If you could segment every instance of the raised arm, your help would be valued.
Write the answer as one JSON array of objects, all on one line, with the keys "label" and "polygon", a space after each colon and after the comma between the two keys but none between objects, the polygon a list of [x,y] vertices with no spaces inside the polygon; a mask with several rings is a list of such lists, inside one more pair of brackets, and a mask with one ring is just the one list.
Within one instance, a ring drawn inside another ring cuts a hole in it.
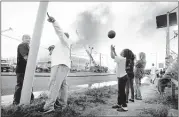
[{"label": "raised arm", "polygon": [[58,23],[53,17],[49,17],[48,21],[52,23],[56,33],[61,42],[68,46],[69,48],[71,44],[71,43],[67,36],[65,35],[62,29]]},{"label": "raised arm", "polygon": [[113,51],[111,50],[110,54],[111,52],[111,58],[114,59],[115,57]]},{"label": "raised arm", "polygon": [[58,35],[59,39],[64,39],[64,35],[65,36],[63,31],[61,27],[59,25],[57,21],[55,21],[54,23],[53,21],[53,26],[57,35]]},{"label": "raised arm", "polygon": [[111,47],[111,58],[114,59],[115,59],[115,58],[117,55],[115,51],[115,48],[112,44]]}]

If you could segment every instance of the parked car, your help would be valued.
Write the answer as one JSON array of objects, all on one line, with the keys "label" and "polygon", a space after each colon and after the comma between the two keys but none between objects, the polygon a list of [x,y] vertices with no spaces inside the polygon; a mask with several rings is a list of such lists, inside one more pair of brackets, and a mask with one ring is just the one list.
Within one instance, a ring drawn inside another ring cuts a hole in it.
[{"label": "parked car", "polygon": [[8,64],[7,60],[1,60],[1,72],[5,71],[8,72],[10,71],[11,67],[9,63]]},{"label": "parked car", "polygon": [[45,65],[37,65],[36,68],[36,72],[40,73],[45,72],[50,72],[51,68]]},{"label": "parked car", "polygon": [[13,63],[11,66],[11,71],[13,72],[17,71],[16,70],[17,63]]}]

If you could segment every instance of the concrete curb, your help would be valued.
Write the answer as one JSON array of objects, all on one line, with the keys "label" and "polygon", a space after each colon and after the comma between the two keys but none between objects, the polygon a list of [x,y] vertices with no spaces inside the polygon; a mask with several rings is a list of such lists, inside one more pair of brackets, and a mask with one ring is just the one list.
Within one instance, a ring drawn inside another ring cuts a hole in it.
[{"label": "concrete curb", "polygon": [[[1,96],[1,106],[7,106],[12,104],[13,102],[13,95],[7,95],[5,96]],[[33,92],[35,98],[38,98],[36,97],[40,96],[40,94],[44,93],[42,92],[47,92],[45,91],[39,91],[37,92]]]}]

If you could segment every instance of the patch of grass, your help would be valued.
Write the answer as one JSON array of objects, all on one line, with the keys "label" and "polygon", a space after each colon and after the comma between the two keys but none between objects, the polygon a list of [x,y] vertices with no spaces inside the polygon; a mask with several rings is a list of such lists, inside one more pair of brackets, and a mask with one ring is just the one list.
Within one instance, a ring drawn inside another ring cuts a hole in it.
[{"label": "patch of grass", "polygon": [[31,105],[25,105],[15,106],[11,105],[6,107],[1,107],[1,113],[2,117],[4,116],[5,117],[29,117],[29,115],[32,115],[30,114],[35,113],[42,108],[45,103],[44,100],[37,100],[39,99],[35,100]]},{"label": "patch of grass", "polygon": [[162,107],[158,109],[149,108],[140,110],[143,112],[139,113],[139,115],[137,116],[141,117],[145,116],[156,117],[167,117],[169,109],[170,108],[164,107]]},{"label": "patch of grass", "polygon": [[152,96],[156,98],[151,98],[143,101],[146,103],[153,104],[162,104],[174,109],[178,109],[178,95],[175,95],[175,99],[172,99],[172,98],[171,94],[167,94],[164,96],[158,95],[160,94],[155,94],[155,96]]},{"label": "patch of grass", "polygon": [[47,94],[45,94],[45,93],[41,95],[36,99],[34,101],[32,104],[24,106],[24,105],[19,106],[15,106],[11,105],[6,107],[1,106],[1,113],[2,117],[61,117],[77,117],[83,114],[85,110],[89,107],[90,108],[97,104],[104,104],[108,101],[106,100],[112,96],[110,95],[116,94],[118,90],[110,86],[108,88],[106,85],[106,87],[91,89],[88,90],[84,92],[78,93],[74,93],[70,95],[69,96],[68,100],[68,104],[66,108],[62,111],[63,110],[56,110],[55,112],[47,114],[39,113],[38,111],[42,109],[45,103],[45,101],[47,98]]},{"label": "patch of grass", "polygon": [[114,88],[110,86],[111,87],[104,86],[106,87],[101,88],[97,88],[91,89],[85,92],[85,96],[86,95],[90,98],[94,100],[90,100],[90,102],[95,103],[101,103],[105,104],[106,103],[106,99],[110,98],[111,96],[112,95],[117,93],[117,89],[114,89]]}]

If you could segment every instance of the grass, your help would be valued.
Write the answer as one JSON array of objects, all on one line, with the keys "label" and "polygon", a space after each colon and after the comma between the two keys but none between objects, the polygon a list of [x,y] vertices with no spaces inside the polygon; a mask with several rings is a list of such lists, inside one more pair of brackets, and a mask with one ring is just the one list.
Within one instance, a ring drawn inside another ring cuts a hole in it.
[{"label": "grass", "polygon": [[143,101],[146,103],[153,104],[162,104],[169,107],[174,109],[178,109],[178,95],[175,95],[175,99],[172,99],[172,95],[170,93],[166,93],[165,96],[162,96],[158,94],[155,94],[155,96],[152,96],[156,98],[151,98]]},{"label": "grass", "polygon": [[148,104],[155,104],[162,105],[161,107],[156,109],[152,108],[144,109],[140,110],[142,111],[139,115],[139,117],[145,116],[158,117],[167,117],[168,114],[170,109],[174,109],[178,110],[178,95],[175,95],[175,99],[172,99],[172,96],[170,92],[168,92],[164,95],[166,96],[162,96],[157,93],[154,93],[154,94],[153,98],[149,98],[143,101]]},{"label": "grass", "polygon": [[167,117],[168,113],[168,108],[166,107],[162,107],[157,109],[149,108],[140,110],[142,111],[139,115],[139,117],[149,116],[152,117]]},{"label": "grass", "polygon": [[1,113],[2,117],[77,117],[83,115],[88,108],[91,108],[98,105],[99,104],[105,104],[110,96],[117,93],[117,89],[114,88],[109,86],[110,87],[104,86],[106,87],[92,89],[88,89],[88,90],[82,93],[79,93],[75,92],[69,95],[67,107],[62,111],[63,110],[57,110],[53,113],[45,114],[37,112],[42,109],[46,99],[47,99],[47,95],[46,94],[42,94],[41,96],[34,100],[34,101],[31,105],[27,105],[15,106],[11,105],[6,107],[1,106]]}]

